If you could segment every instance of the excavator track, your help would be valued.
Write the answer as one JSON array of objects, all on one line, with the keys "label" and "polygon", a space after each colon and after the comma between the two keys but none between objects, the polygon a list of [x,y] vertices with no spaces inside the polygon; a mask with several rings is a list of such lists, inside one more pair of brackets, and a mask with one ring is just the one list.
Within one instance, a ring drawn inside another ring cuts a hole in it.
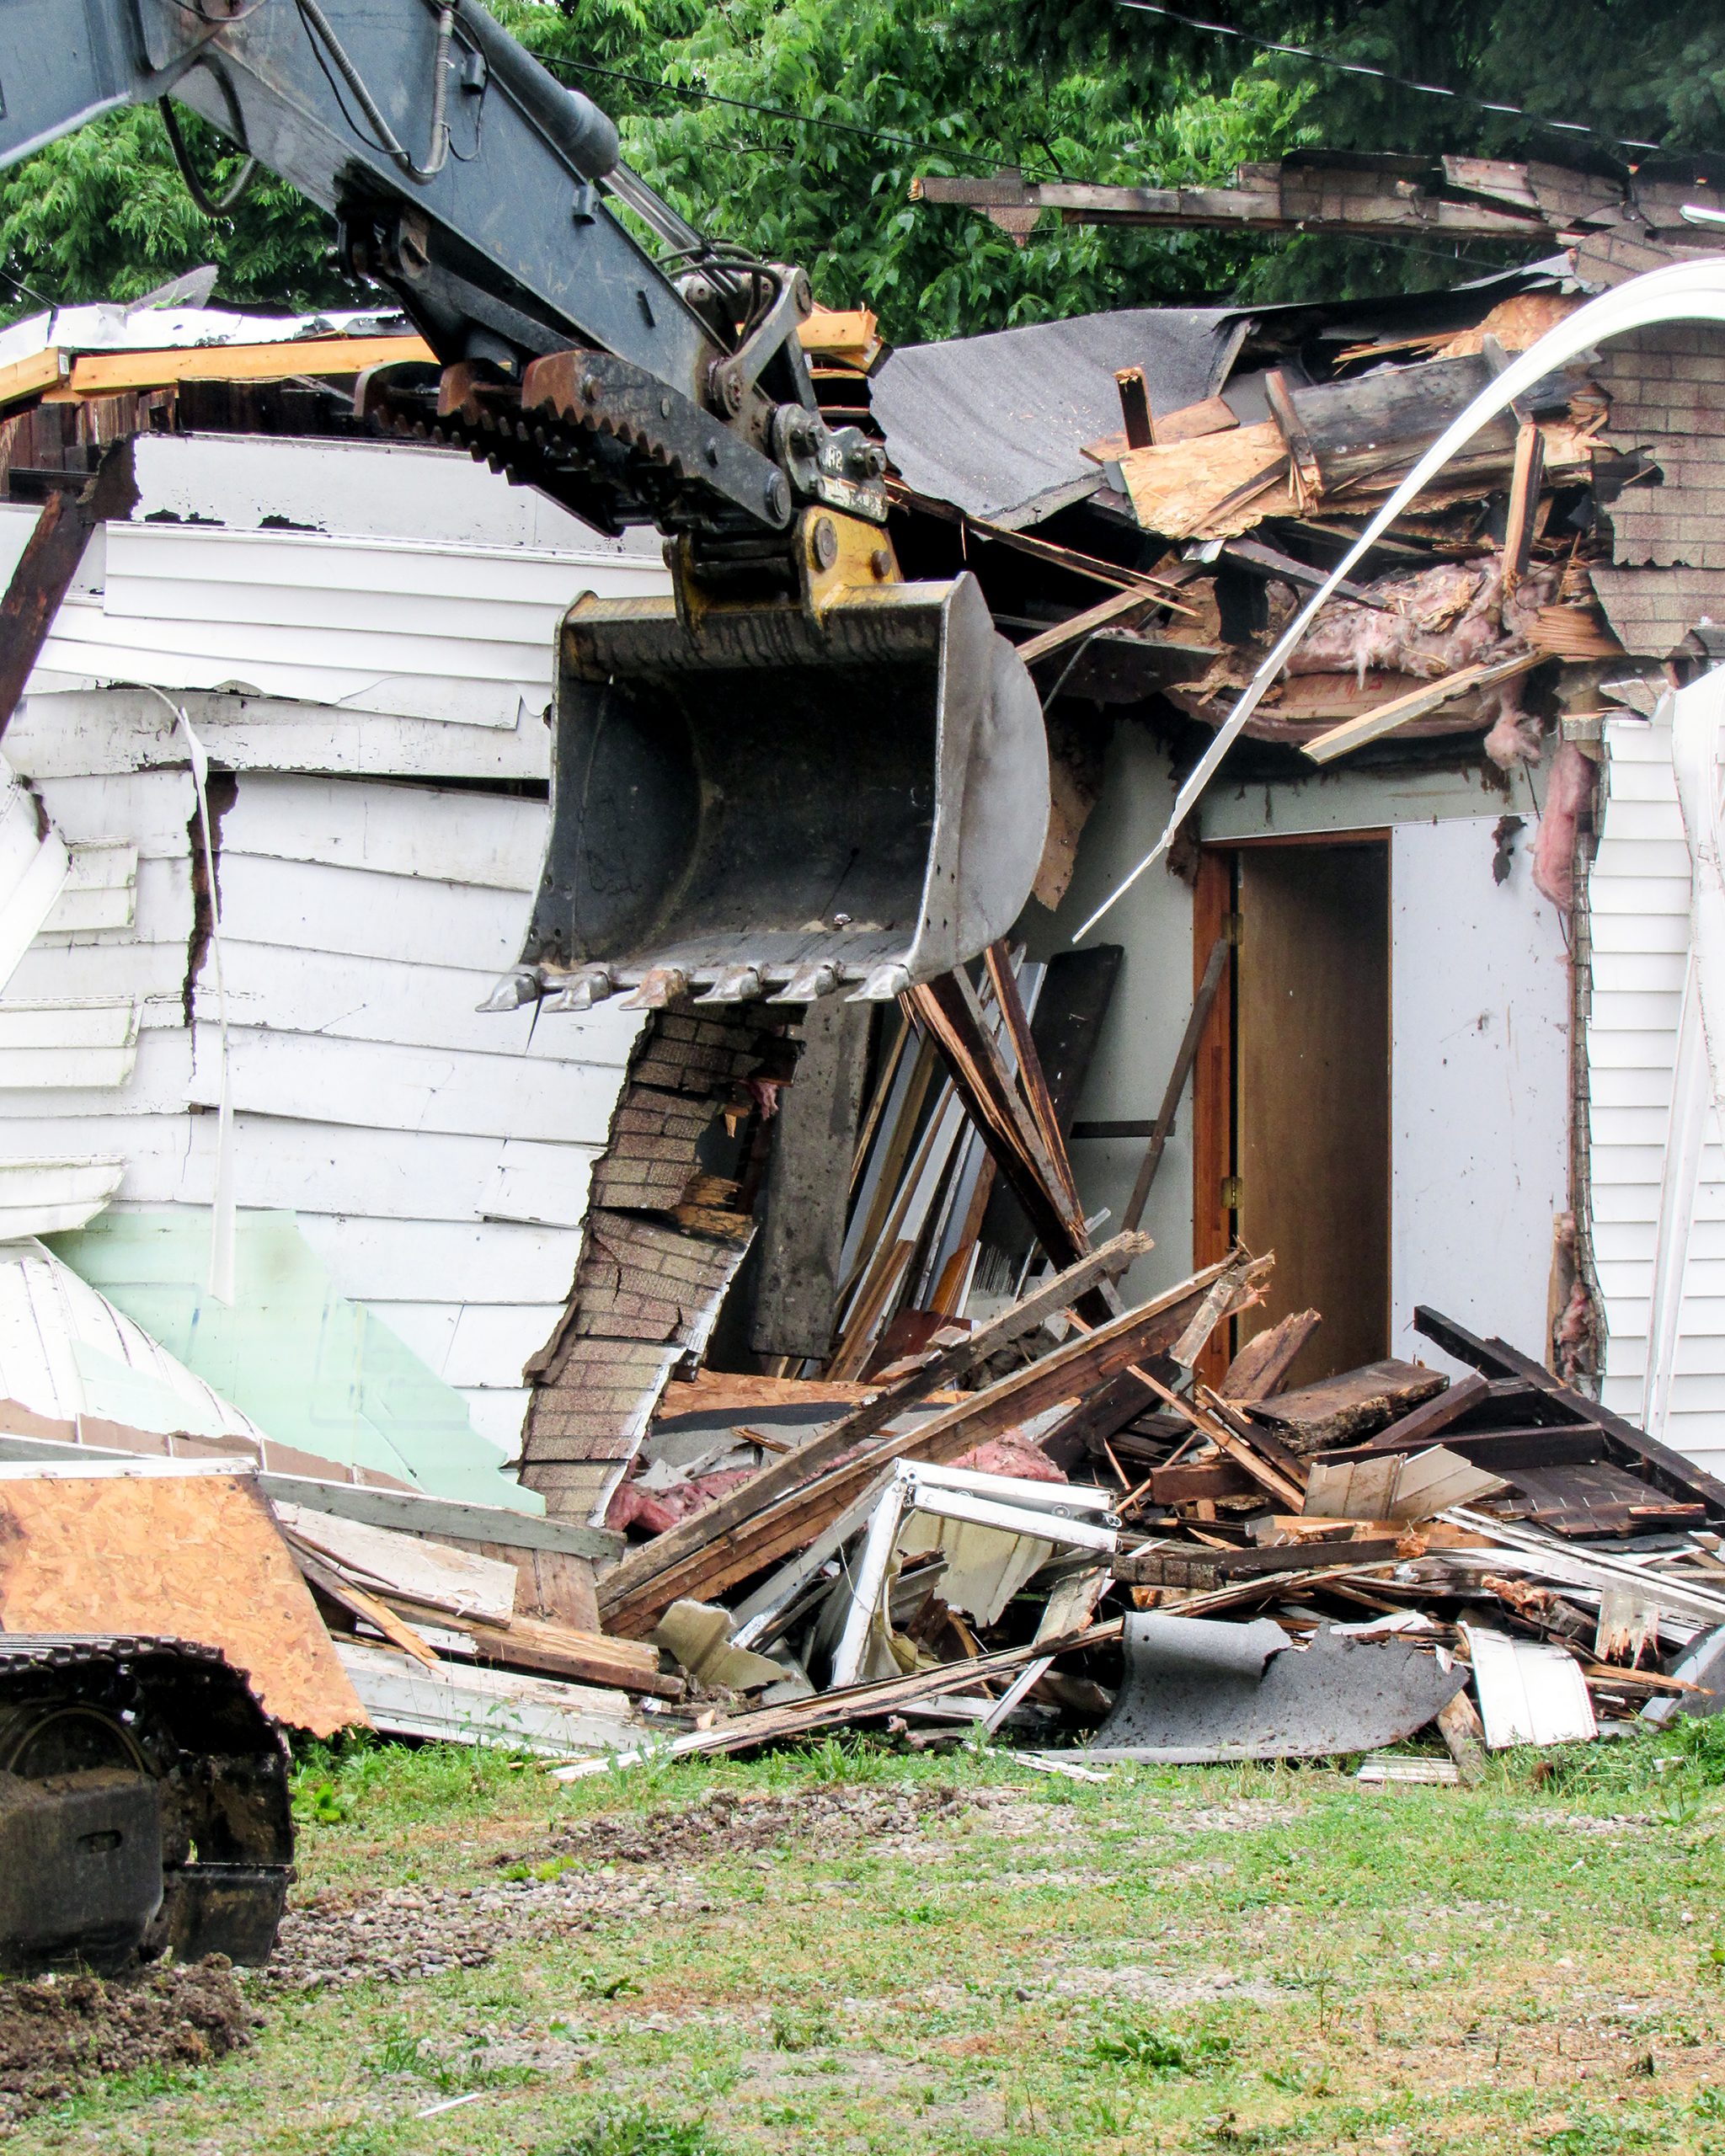
[{"label": "excavator track", "polygon": [[172,1638],[95,1636],[0,1635],[0,1970],[20,1975],[75,1966],[118,1975],[171,1951],[182,1961],[220,1952],[237,1962],[261,1964],[271,1951],[293,1871],[287,1750],[246,1681],[216,1649]]}]

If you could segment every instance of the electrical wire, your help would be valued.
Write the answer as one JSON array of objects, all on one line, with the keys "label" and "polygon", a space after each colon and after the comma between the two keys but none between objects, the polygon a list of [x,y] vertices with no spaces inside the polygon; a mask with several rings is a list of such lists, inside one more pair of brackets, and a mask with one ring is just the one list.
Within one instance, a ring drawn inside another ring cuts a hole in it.
[{"label": "electrical wire", "polygon": [[1191,29],[1240,40],[1265,51],[1315,62],[1344,73],[1380,80],[1415,93],[1456,101],[1484,113],[1520,119],[1551,131],[1589,136],[1626,149],[1658,152],[1664,146],[1652,141],[1614,136],[1588,124],[1556,121],[1514,104],[1482,99],[1450,87],[1424,83],[1362,62],[1350,61],[1310,46],[1262,37],[1235,26],[1189,17],[1154,0],[1114,0],[1114,4],[1127,11],[1151,14]]},{"label": "electrical wire", "polygon": [[[548,69],[581,75],[595,75],[699,102],[714,104],[809,127],[891,144],[934,157],[944,157],[996,170],[1005,151],[990,155],[959,150],[857,123],[815,116],[789,109],[732,97],[692,85],[639,76],[629,71],[535,55]],[[1051,168],[1055,178],[1061,177],[1057,169]]]}]

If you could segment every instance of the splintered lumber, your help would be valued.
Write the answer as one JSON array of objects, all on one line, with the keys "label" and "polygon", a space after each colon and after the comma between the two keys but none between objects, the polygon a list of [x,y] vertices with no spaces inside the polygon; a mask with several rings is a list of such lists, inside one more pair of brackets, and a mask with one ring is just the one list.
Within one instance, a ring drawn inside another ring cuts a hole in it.
[{"label": "splintered lumber", "polygon": [[1376,739],[1465,696],[1499,684],[1530,670],[1548,656],[1545,649],[1536,648],[1494,661],[1482,662],[1461,668],[1442,679],[1383,702],[1323,732],[1303,744],[1304,753],[1315,762],[1324,763]]},{"label": "splintered lumber", "polygon": [[[1082,1208],[1059,1129],[1047,1134],[1007,1065],[967,975],[961,969],[909,989],[904,1000],[926,1028],[942,1058],[970,1121],[1023,1208],[1039,1241],[1057,1264],[1071,1264],[1090,1247]],[[1011,1007],[1002,1001],[1002,1017],[1012,1032],[1021,1075],[1036,1054],[1027,1023],[1015,1028]],[[1108,1300],[1092,1289],[1088,1296],[1097,1315],[1108,1314]]]},{"label": "splintered lumber", "polygon": [[657,1652],[633,1641],[578,1630],[569,1626],[516,1614],[502,1626],[476,1623],[466,1627],[478,1661],[670,1700],[683,1698],[687,1688],[681,1678],[660,1673]]},{"label": "splintered lumber", "polygon": [[1074,1631],[1062,1638],[1039,1638],[1017,1647],[894,1678],[829,1692],[810,1700],[758,1709],[731,1718],[711,1730],[688,1732],[664,1745],[620,1754],[614,1761],[585,1762],[552,1771],[558,1780],[574,1780],[608,1767],[636,1764],[647,1757],[670,1758],[733,1752],[914,1709],[951,1692],[970,1692],[999,1677],[1012,1677],[1032,1662],[1119,1641],[1123,1622],[1117,1619]]},{"label": "splintered lumber", "polygon": [[1377,1433],[1405,1411],[1444,1390],[1448,1380],[1439,1371],[1387,1358],[1343,1374],[1300,1390],[1255,1403],[1249,1411],[1254,1421],[1267,1426],[1289,1450],[1303,1455],[1358,1443]]},{"label": "splintered lumber", "polygon": [[1184,1398],[1147,1373],[1145,1380],[1151,1391],[1249,1476],[1253,1481],[1294,1512],[1300,1512],[1304,1503],[1304,1484],[1296,1463],[1279,1444],[1233,1414],[1226,1404],[1209,1395],[1203,1400]]},{"label": "splintered lumber", "polygon": [[1019,658],[1028,665],[1103,628],[1130,627],[1137,616],[1164,603],[1155,595],[1132,590],[1118,592],[1065,620],[1035,634],[1017,647]]},{"label": "splintered lumber", "polygon": [[[1151,1237],[1121,1234],[1028,1294],[1007,1310],[898,1382],[861,1398],[857,1389],[846,1385],[838,1397],[854,1405],[832,1428],[659,1537],[630,1551],[601,1583],[601,1613],[608,1614],[660,1573],[723,1536],[829,1467],[861,1441],[877,1433],[904,1411],[929,1399],[1065,1310],[1078,1295],[1103,1279],[1115,1278],[1153,1247]],[[750,1380],[750,1406],[765,1406],[772,1396],[768,1380]],[[809,1397],[806,1387],[794,1396]]]},{"label": "splintered lumber", "polygon": [[1268,516],[1299,514],[1291,488],[1287,451],[1275,424],[1267,421],[1220,434],[1130,451],[1119,459],[1119,468],[1140,526],[1170,538],[1237,536]]},{"label": "splintered lumber", "polygon": [[[727,1588],[788,1556],[818,1534],[885,1465],[901,1458],[946,1465],[985,1440],[1012,1431],[1033,1417],[1156,1355],[1181,1334],[1219,1273],[1232,1269],[1242,1302],[1255,1294],[1263,1262],[1235,1259],[1091,1331],[1079,1335],[1047,1355],[910,1430],[884,1438],[831,1466],[817,1479],[791,1487],[771,1504],[741,1508],[741,1517],[729,1520],[724,1535],[632,1587],[626,1595],[602,1594],[601,1604],[609,1631],[634,1637],[651,1630],[660,1613],[675,1598],[712,1599]],[[744,1498],[769,1476],[789,1478],[805,1472],[807,1448],[767,1469],[729,1498]],[[853,1442],[842,1424],[815,1442],[830,1454],[836,1439],[846,1452]]]},{"label": "splintered lumber", "polygon": [[1304,1576],[1311,1570],[1315,1555],[1333,1550],[1338,1558],[1356,1567],[1395,1561],[1402,1553],[1396,1537],[1380,1535],[1325,1542],[1244,1548],[1202,1548],[1193,1545],[1146,1547],[1113,1560],[1114,1576],[1125,1584],[1205,1589],[1229,1583],[1280,1579],[1289,1575]]},{"label": "splintered lumber", "polygon": [[1252,1337],[1232,1359],[1218,1390],[1221,1398],[1236,1406],[1245,1406],[1268,1399],[1279,1391],[1292,1365],[1321,1326],[1321,1314],[1314,1309],[1292,1313]]}]

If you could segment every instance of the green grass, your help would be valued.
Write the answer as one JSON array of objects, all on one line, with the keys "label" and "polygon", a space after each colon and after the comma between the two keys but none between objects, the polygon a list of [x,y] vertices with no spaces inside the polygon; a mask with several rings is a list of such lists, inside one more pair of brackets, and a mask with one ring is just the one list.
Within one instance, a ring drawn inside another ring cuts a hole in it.
[{"label": "green grass", "polygon": [[8,2150],[291,2156],[1120,2156],[1137,2151],[1567,2156],[1637,2150],[1725,2154],[1725,1726],[1707,1724],[1581,1752],[1499,1758],[1480,1788],[1365,1787],[1327,1768],[1123,1770],[1103,1787],[1044,1782],[985,1748],[937,1761],[837,1742],[752,1764],[685,1762],[560,1789],[530,1763],[498,1754],[357,1746],[306,1758],[296,1777],[303,1893],[406,1882],[494,1886],[507,1868],[555,1892],[574,1877],[549,1844],[554,1828],[607,1811],[644,1815],[708,1794],[958,1784],[1005,1795],[1007,1805],[925,1822],[913,1847],[820,1835],[648,1874],[619,1864],[606,1886],[682,1882],[675,1910],[601,1904],[589,1929],[507,1944],[491,1964],[425,1982],[263,1999],[269,2025],[252,2050],[184,2078],[160,2072],[83,2090],[18,2129]]}]

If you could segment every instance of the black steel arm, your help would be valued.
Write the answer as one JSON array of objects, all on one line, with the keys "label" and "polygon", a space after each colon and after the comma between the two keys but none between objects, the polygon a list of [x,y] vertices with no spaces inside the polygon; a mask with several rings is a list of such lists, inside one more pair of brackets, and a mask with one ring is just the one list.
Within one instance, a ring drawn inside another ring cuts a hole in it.
[{"label": "black steel arm", "polygon": [[[734,267],[620,163],[615,126],[588,98],[558,83],[473,0],[0,0],[0,166],[114,108],[171,95],[337,218],[345,263],[392,291],[469,395],[515,399],[513,427],[530,432],[535,406],[520,394],[535,359],[574,349],[608,356],[580,380],[574,409],[557,414],[567,454],[601,471],[609,521],[648,521],[722,534],[785,531],[800,500],[884,519],[879,453],[852,429],[834,433],[819,419],[796,331],[810,303],[805,278],[787,265]],[[664,269],[608,205],[625,203],[677,258]]]}]

